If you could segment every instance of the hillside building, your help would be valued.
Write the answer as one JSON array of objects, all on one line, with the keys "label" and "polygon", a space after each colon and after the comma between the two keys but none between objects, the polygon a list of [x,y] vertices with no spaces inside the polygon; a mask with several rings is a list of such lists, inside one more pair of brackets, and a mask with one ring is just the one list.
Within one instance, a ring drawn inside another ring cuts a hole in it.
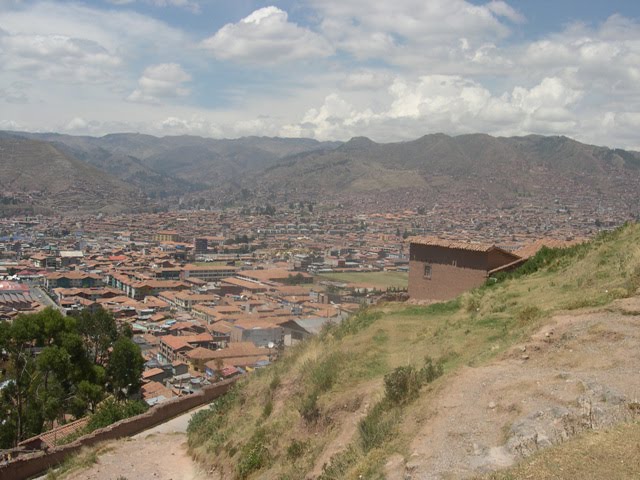
[{"label": "hillside building", "polygon": [[410,298],[420,300],[449,300],[468,290],[481,286],[492,273],[513,268],[521,264],[523,260],[520,256],[493,245],[470,243],[456,242],[429,237],[420,237],[411,239],[410,246],[409,289]]}]

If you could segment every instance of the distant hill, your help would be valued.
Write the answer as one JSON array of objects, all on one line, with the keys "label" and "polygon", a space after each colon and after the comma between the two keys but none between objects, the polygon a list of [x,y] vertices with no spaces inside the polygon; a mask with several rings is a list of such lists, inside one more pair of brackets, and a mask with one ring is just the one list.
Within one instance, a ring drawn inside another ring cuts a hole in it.
[{"label": "distant hill", "polygon": [[481,189],[489,199],[501,200],[540,193],[549,193],[578,184],[612,193],[622,179],[640,181],[640,153],[582,144],[566,137],[528,136],[524,137],[498,138],[483,134],[465,135],[455,137],[434,133],[409,142],[378,144],[366,138],[355,138],[330,151],[307,152],[292,156],[265,168],[258,176],[267,189],[274,191],[290,190],[303,191],[317,195],[329,192],[365,192],[412,188],[435,192],[449,192]]},{"label": "distant hill", "polygon": [[0,132],[0,186],[5,196],[12,195],[19,199],[19,203],[26,204],[54,212],[59,210],[70,211],[119,211],[136,210],[144,206],[144,199],[135,188],[112,175],[62,152],[51,143],[24,138]]},{"label": "distant hill", "polygon": [[149,135],[127,133],[106,135],[102,137],[76,136],[47,133],[18,133],[23,136],[55,143],[62,150],[150,193],[161,192],[165,195],[181,194],[210,187],[232,186],[248,172],[258,170],[283,158],[299,153],[333,148],[340,144],[336,142],[320,142],[310,139],[294,139],[259,137],[249,137],[219,140],[194,136],[175,136],[157,137]]},{"label": "distant hill", "polygon": [[347,142],[321,142],[309,139],[255,137],[219,140],[194,136],[156,136],[126,133],[97,137],[34,133],[13,133],[31,139],[45,141],[69,158],[88,163],[165,206],[170,206],[180,197],[184,205],[194,205],[245,202],[261,203],[267,199],[306,200],[333,198],[348,199],[371,197],[373,201],[390,204],[397,201],[399,191],[408,194],[414,204],[432,205],[444,199],[460,199],[461,203],[503,207],[520,203],[528,199],[587,199],[590,206],[597,206],[601,200],[610,205],[614,200],[624,205],[628,212],[640,211],[636,189],[640,181],[640,153],[589,145],[564,137],[529,136],[505,138],[479,134],[452,137],[444,134],[430,134],[412,141],[380,144],[364,137],[354,138]]}]

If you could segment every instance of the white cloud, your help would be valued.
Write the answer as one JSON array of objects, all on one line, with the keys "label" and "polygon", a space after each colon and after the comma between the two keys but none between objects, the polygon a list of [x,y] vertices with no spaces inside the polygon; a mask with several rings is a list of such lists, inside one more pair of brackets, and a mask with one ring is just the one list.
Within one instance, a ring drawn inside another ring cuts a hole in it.
[{"label": "white cloud", "polygon": [[145,103],[158,103],[162,98],[181,97],[189,95],[189,89],[184,86],[185,83],[191,80],[191,76],[183,70],[179,64],[173,63],[166,63],[147,67],[138,81],[138,88],[131,93],[126,99],[130,101]]},{"label": "white cloud", "polygon": [[417,66],[429,61],[447,62],[460,55],[462,50],[485,43],[489,39],[499,39],[509,35],[509,28],[502,20],[522,22],[524,18],[504,1],[494,1],[484,5],[476,5],[464,0],[396,0],[392,2],[384,0],[312,0],[312,4],[322,14],[321,29],[339,48],[359,58],[371,58],[380,57],[390,63]]},{"label": "white cloud", "polygon": [[[95,8],[75,2],[29,2],[0,9],[0,116],[31,130],[54,130],[95,134],[129,130],[160,134],[186,133],[209,136],[268,135],[310,136],[323,139],[343,139],[364,134],[382,142],[414,138],[437,130],[452,134],[479,132],[503,135],[538,133],[566,134],[588,142],[621,146],[637,145],[640,105],[640,23],[615,15],[599,24],[570,24],[561,30],[540,35],[536,40],[515,42],[510,30],[526,19],[505,0],[308,0],[307,23],[295,22],[281,8],[265,7],[224,26],[200,43],[186,31],[123,7]],[[186,0],[136,0],[140,3],[187,4]],[[211,61],[211,57],[240,64],[227,69]],[[207,97],[208,106],[195,103]],[[255,74],[258,66],[268,73]]]},{"label": "white cloud", "polygon": [[6,120],[0,119],[0,130],[17,131],[24,131],[26,128],[25,124],[22,123],[17,121],[11,120]]},{"label": "white cloud", "polygon": [[[201,11],[200,2],[193,0],[142,0],[146,3],[158,7],[175,7],[184,8],[194,13],[198,13]],[[137,2],[135,0],[106,0],[110,3],[116,5],[129,5]]]},{"label": "white cloud", "polygon": [[357,90],[368,89],[379,89],[389,85],[393,77],[389,72],[372,70],[359,70],[346,74],[344,82],[344,87]]},{"label": "white cloud", "polygon": [[452,134],[483,132],[498,134],[553,133],[563,129],[567,133],[574,132],[577,124],[577,116],[567,108],[577,102],[582,96],[582,92],[574,90],[557,78],[547,78],[531,88],[518,87],[497,97],[476,81],[459,76],[443,75],[424,75],[412,81],[398,77],[389,87],[390,100],[386,106],[375,112],[368,108],[358,109],[336,93],[328,95],[320,107],[309,109],[299,123],[286,125],[282,131],[293,136],[311,136],[322,139],[346,139],[358,135],[370,135],[381,141],[416,138],[428,132],[443,131]]},{"label": "white cloud", "polygon": [[127,60],[140,56],[146,58],[162,53],[179,57],[189,45],[188,35],[181,31],[158,20],[129,10],[103,10],[76,3],[50,2],[45,1],[31,5],[27,8],[0,10],[0,24],[5,32],[12,36],[18,35],[30,37],[37,36],[47,38],[59,36],[64,37],[96,46],[122,59]]},{"label": "white cloud", "polygon": [[493,0],[487,4],[487,8],[493,13],[498,16],[506,18],[515,23],[523,23],[526,21],[525,17],[512,7],[505,2],[500,0]]},{"label": "white cloud", "polygon": [[81,131],[83,132],[87,130],[88,124],[84,119],[79,117],[75,117],[66,124],[65,130],[70,131],[76,132]]},{"label": "white cloud", "polygon": [[0,99],[1,99],[8,103],[17,104],[26,104],[29,100],[28,96],[25,90],[29,87],[29,84],[22,82],[13,82],[8,86],[4,88],[0,87]]},{"label": "white cloud", "polygon": [[230,60],[248,63],[263,64],[270,64],[330,56],[334,50],[324,38],[308,29],[299,26],[288,21],[288,14],[276,7],[270,6],[255,11],[237,23],[225,25],[213,35],[202,42],[202,46],[211,51],[216,58],[223,60]]},{"label": "white cloud", "polygon": [[35,76],[49,81],[80,82],[102,82],[109,77],[113,68],[119,66],[121,62],[120,58],[107,51],[104,47],[92,41],[60,35],[11,34],[0,31],[0,70],[24,73],[28,77]]},{"label": "white cloud", "polygon": [[153,124],[153,132],[164,135],[198,135],[208,137],[218,137],[222,136],[222,130],[213,122],[201,116],[194,115],[190,118],[168,117]]}]

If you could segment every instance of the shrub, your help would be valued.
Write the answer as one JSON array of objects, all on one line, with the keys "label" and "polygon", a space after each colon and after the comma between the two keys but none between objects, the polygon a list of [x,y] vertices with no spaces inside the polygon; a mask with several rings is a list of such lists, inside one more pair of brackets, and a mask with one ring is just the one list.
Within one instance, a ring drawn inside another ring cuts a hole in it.
[{"label": "shrub", "polygon": [[332,456],[329,463],[324,465],[322,473],[318,478],[318,480],[343,480],[347,475],[348,470],[358,461],[358,453],[353,446],[350,445],[346,450]]},{"label": "shrub", "polygon": [[278,374],[275,374],[271,381],[269,385],[269,389],[272,393],[273,392],[279,387],[281,382],[280,378]]},{"label": "shrub", "polygon": [[451,301],[435,303],[425,306],[408,306],[398,313],[400,315],[414,316],[419,315],[451,314],[457,312],[460,308],[461,302],[459,297]]},{"label": "shrub", "polygon": [[139,401],[131,401],[119,402],[112,398],[109,398],[101,403],[94,414],[92,414],[87,424],[86,431],[89,432],[99,428],[105,427],[123,419],[138,415],[147,411],[149,407],[145,402]]},{"label": "shrub", "polygon": [[363,451],[366,453],[372,449],[380,446],[391,437],[395,425],[397,421],[398,412],[389,405],[388,401],[383,401],[376,404],[371,410],[358,424],[358,430]]},{"label": "shrub", "polygon": [[269,399],[263,408],[262,417],[266,419],[270,416],[273,410],[273,403],[271,399]]},{"label": "shrub", "polygon": [[344,353],[338,352],[333,352],[318,360],[309,360],[304,363],[302,367],[303,374],[310,391],[316,392],[318,395],[331,389],[336,382],[341,365],[345,357]]},{"label": "shrub", "polygon": [[308,447],[308,442],[304,442],[294,439],[290,444],[287,449],[287,460],[294,462],[298,459],[304,454]]},{"label": "shrub", "polygon": [[538,307],[534,306],[528,306],[521,309],[517,314],[517,318],[519,322],[524,323],[528,323],[538,318],[542,313]]},{"label": "shrub", "polygon": [[403,403],[416,397],[422,384],[422,382],[419,374],[413,366],[400,366],[384,377],[385,391],[385,398],[391,402],[396,404]]},{"label": "shrub", "polygon": [[472,294],[467,298],[466,305],[466,311],[469,313],[474,313],[478,311],[480,309],[481,305],[481,299],[476,294]]},{"label": "shrub", "polygon": [[252,473],[264,467],[269,462],[270,456],[269,452],[265,444],[267,440],[266,431],[261,428],[256,430],[250,439],[242,448],[240,452],[240,457],[237,466],[237,471],[239,478],[243,479],[248,477]]},{"label": "shrub", "polygon": [[318,394],[314,391],[304,397],[300,404],[298,408],[300,414],[307,423],[311,423],[316,422],[320,415],[320,411],[317,405]]},{"label": "shrub", "polygon": [[435,363],[432,358],[426,356],[425,360],[425,364],[420,371],[420,377],[423,383],[431,383],[443,374],[444,370],[442,361]]}]

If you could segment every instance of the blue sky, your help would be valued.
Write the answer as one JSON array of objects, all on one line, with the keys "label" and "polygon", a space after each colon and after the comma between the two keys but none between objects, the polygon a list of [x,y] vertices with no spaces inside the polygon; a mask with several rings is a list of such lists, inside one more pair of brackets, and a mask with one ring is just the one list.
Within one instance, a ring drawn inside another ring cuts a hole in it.
[{"label": "blue sky", "polygon": [[217,137],[237,137],[246,135],[297,136],[343,140],[362,134],[379,141],[400,141],[435,132],[458,134],[483,131],[494,135],[563,134],[591,143],[640,149],[636,133],[640,124],[640,1],[517,0],[306,0],[302,1],[204,0],[132,0],[58,1],[0,0],[0,128],[98,135],[119,131],[135,131],[160,135],[189,134]]}]

